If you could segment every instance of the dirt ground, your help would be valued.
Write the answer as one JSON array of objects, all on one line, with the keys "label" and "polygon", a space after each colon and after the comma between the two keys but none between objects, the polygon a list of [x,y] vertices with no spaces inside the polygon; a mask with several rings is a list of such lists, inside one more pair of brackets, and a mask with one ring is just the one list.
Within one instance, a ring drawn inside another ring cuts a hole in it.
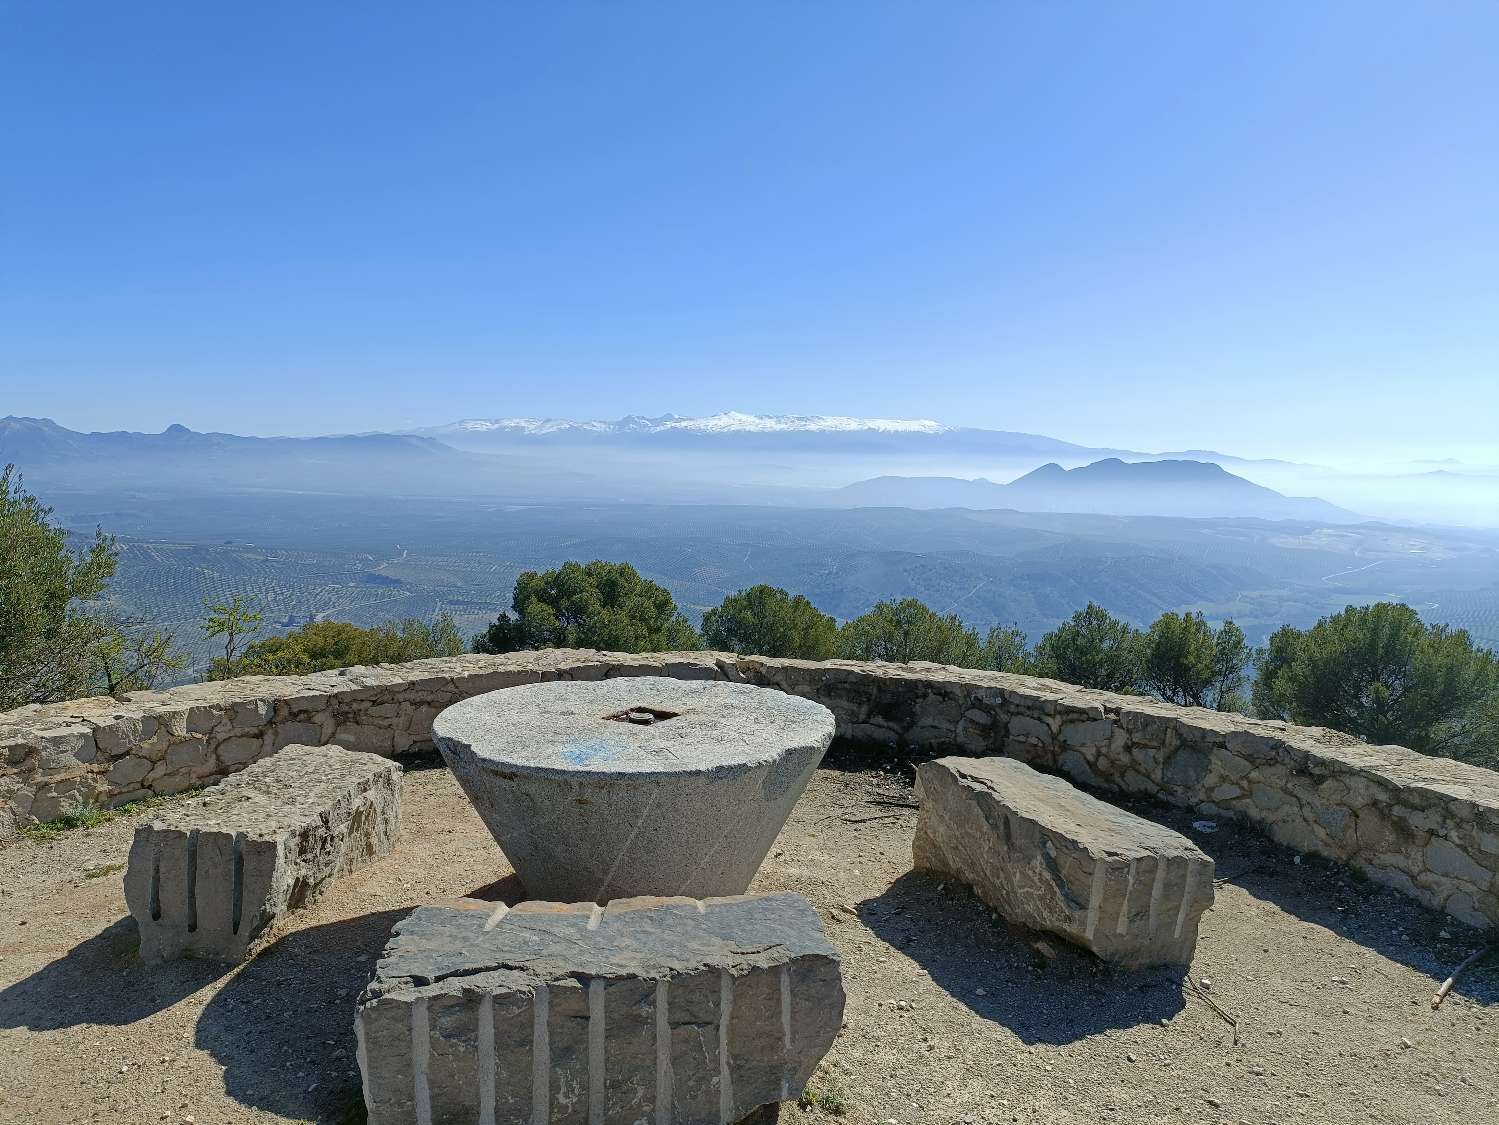
[{"label": "dirt ground", "polygon": [[[1193,836],[1218,862],[1217,902],[1205,919],[1189,982],[1165,970],[1116,975],[1061,943],[1009,931],[964,888],[909,870],[914,817],[907,773],[857,770],[835,759],[815,776],[757,880],[755,889],[801,891],[816,905],[844,959],[847,1023],[812,1087],[850,1123],[1076,1123],[1499,1122],[1499,955],[1469,973],[1439,1012],[1429,1006],[1438,983],[1483,940],[1473,931],[1324,863],[1299,858],[1231,825],[1209,834],[1194,830],[1189,816],[1151,804],[1132,807]],[[124,819],[43,844],[20,839],[0,848],[0,1123],[358,1122],[352,1007],[392,924],[415,905],[455,895],[514,899],[517,889],[501,856],[446,770],[431,766],[407,771],[404,839],[397,853],[345,880],[287,927],[255,960],[231,970],[194,960],[149,969],[135,960],[135,931],[124,904],[120,877],[134,823]],[[832,1121],[832,1109],[786,1105],[781,1122]],[[1195,982],[1239,1025],[1235,1029],[1190,987]]]}]

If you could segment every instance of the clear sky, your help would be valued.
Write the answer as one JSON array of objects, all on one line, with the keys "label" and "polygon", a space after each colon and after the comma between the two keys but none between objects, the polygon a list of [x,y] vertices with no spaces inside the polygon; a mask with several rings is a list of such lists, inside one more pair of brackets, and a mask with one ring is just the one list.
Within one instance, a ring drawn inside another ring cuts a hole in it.
[{"label": "clear sky", "polygon": [[1499,445],[1499,11],[1495,3],[854,3],[326,4],[9,4],[0,22],[0,413],[46,415],[77,429],[190,427],[295,434],[416,426],[474,416],[746,411],[924,417],[1146,449],[1209,446],[1250,454],[1469,454]]}]

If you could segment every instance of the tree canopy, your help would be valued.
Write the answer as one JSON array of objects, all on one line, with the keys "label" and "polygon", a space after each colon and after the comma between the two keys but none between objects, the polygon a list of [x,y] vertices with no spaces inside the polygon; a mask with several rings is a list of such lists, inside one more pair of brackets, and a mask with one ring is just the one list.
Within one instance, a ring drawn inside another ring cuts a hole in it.
[{"label": "tree canopy", "polygon": [[474,651],[493,653],[552,647],[589,648],[626,652],[644,652],[700,649],[702,639],[677,609],[669,590],[643,577],[629,564],[596,560],[586,564],[569,562],[554,570],[522,573],[516,581],[512,599],[512,616],[501,617],[474,640]]},{"label": "tree canopy", "polygon": [[12,465],[0,470],[0,710],[85,695],[95,683],[99,664],[96,646],[120,635],[113,623],[82,605],[101,596],[116,568],[115,543],[101,531],[75,552],[69,549],[65,530],[51,521],[51,510],[26,491]]},{"label": "tree canopy", "polygon": [[1118,692],[1133,691],[1140,680],[1144,647],[1142,635],[1126,622],[1110,614],[1102,607],[1090,601],[1085,608],[1042,638],[1035,649],[1030,666],[1035,674],[1083,686]]},{"label": "tree canopy", "polygon": [[900,601],[881,601],[866,613],[847,622],[841,632],[841,654],[847,658],[895,662],[926,661],[966,667],[986,667],[984,646],[975,630],[967,627],[957,615],[940,616],[917,599],[907,598]]},{"label": "tree canopy", "polygon": [[1259,714],[1352,733],[1372,743],[1403,745],[1425,752],[1475,760],[1494,760],[1492,715],[1499,706],[1499,666],[1493,653],[1474,647],[1466,631],[1424,624],[1413,609],[1403,604],[1383,602],[1365,606],[1351,606],[1304,631],[1287,626],[1274,633],[1261,656],[1253,697]]},{"label": "tree canopy", "polygon": [[342,621],[314,621],[284,635],[265,638],[251,643],[228,666],[216,660],[214,670],[232,675],[295,675],[358,665],[396,663],[439,656],[458,655],[464,651],[464,643],[451,618],[444,614],[431,622],[413,618],[366,628]]},{"label": "tree canopy", "polygon": [[837,622],[830,616],[821,612],[803,595],[792,596],[784,589],[761,584],[727,596],[721,604],[704,614],[702,631],[707,647],[744,654],[822,660],[839,655],[839,632]]},{"label": "tree canopy", "polygon": [[1140,677],[1140,686],[1166,700],[1180,704],[1224,710],[1241,709],[1245,703],[1243,692],[1247,673],[1253,655],[1241,629],[1230,619],[1214,630],[1200,613],[1166,613],[1157,618],[1143,638]]}]

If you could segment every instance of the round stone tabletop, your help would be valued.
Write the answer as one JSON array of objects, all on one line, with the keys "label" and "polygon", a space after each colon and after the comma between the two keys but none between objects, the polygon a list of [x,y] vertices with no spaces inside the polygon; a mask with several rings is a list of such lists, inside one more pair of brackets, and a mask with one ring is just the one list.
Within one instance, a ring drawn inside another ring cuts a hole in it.
[{"label": "round stone tabletop", "polygon": [[680,681],[656,676],[588,681],[555,681],[500,690],[469,698],[442,711],[434,726],[434,737],[448,749],[464,748],[488,766],[532,775],[547,774],[648,777],[737,771],[778,759],[795,750],[816,747],[820,755],[833,735],[833,715],[820,704],[771,689],[720,681]]},{"label": "round stone tabletop", "polygon": [[469,698],[441,711],[432,728],[439,750],[533,899],[597,903],[639,895],[705,897],[743,894],[834,735],[834,715],[821,704],[770,689],[726,682],[643,677],[585,681],[560,681],[514,687]]}]

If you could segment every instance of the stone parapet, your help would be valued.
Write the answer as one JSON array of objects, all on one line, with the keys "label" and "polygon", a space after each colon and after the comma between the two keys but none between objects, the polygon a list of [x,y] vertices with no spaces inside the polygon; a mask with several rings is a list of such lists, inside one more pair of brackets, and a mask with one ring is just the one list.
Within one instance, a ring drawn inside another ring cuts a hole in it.
[{"label": "stone parapet", "polygon": [[1245,819],[1283,844],[1345,863],[1473,925],[1499,923],[1499,773],[1393,746],[1370,746],[1343,734],[1084,689],[1048,680],[917,663],[805,662],[711,653],[615,654],[581,650],[550,650],[496,656],[470,655],[282,678],[254,677],[20,709],[0,715],[0,834],[22,821],[53,819],[75,800],[111,805],[224,777],[290,743],[331,743],[388,756],[431,747],[432,721],[445,706],[481,692],[546,680],[648,675],[730,680],[777,688],[827,705],[843,739],[933,753],[1011,756],[1093,787],[1151,794],[1212,817]]}]

